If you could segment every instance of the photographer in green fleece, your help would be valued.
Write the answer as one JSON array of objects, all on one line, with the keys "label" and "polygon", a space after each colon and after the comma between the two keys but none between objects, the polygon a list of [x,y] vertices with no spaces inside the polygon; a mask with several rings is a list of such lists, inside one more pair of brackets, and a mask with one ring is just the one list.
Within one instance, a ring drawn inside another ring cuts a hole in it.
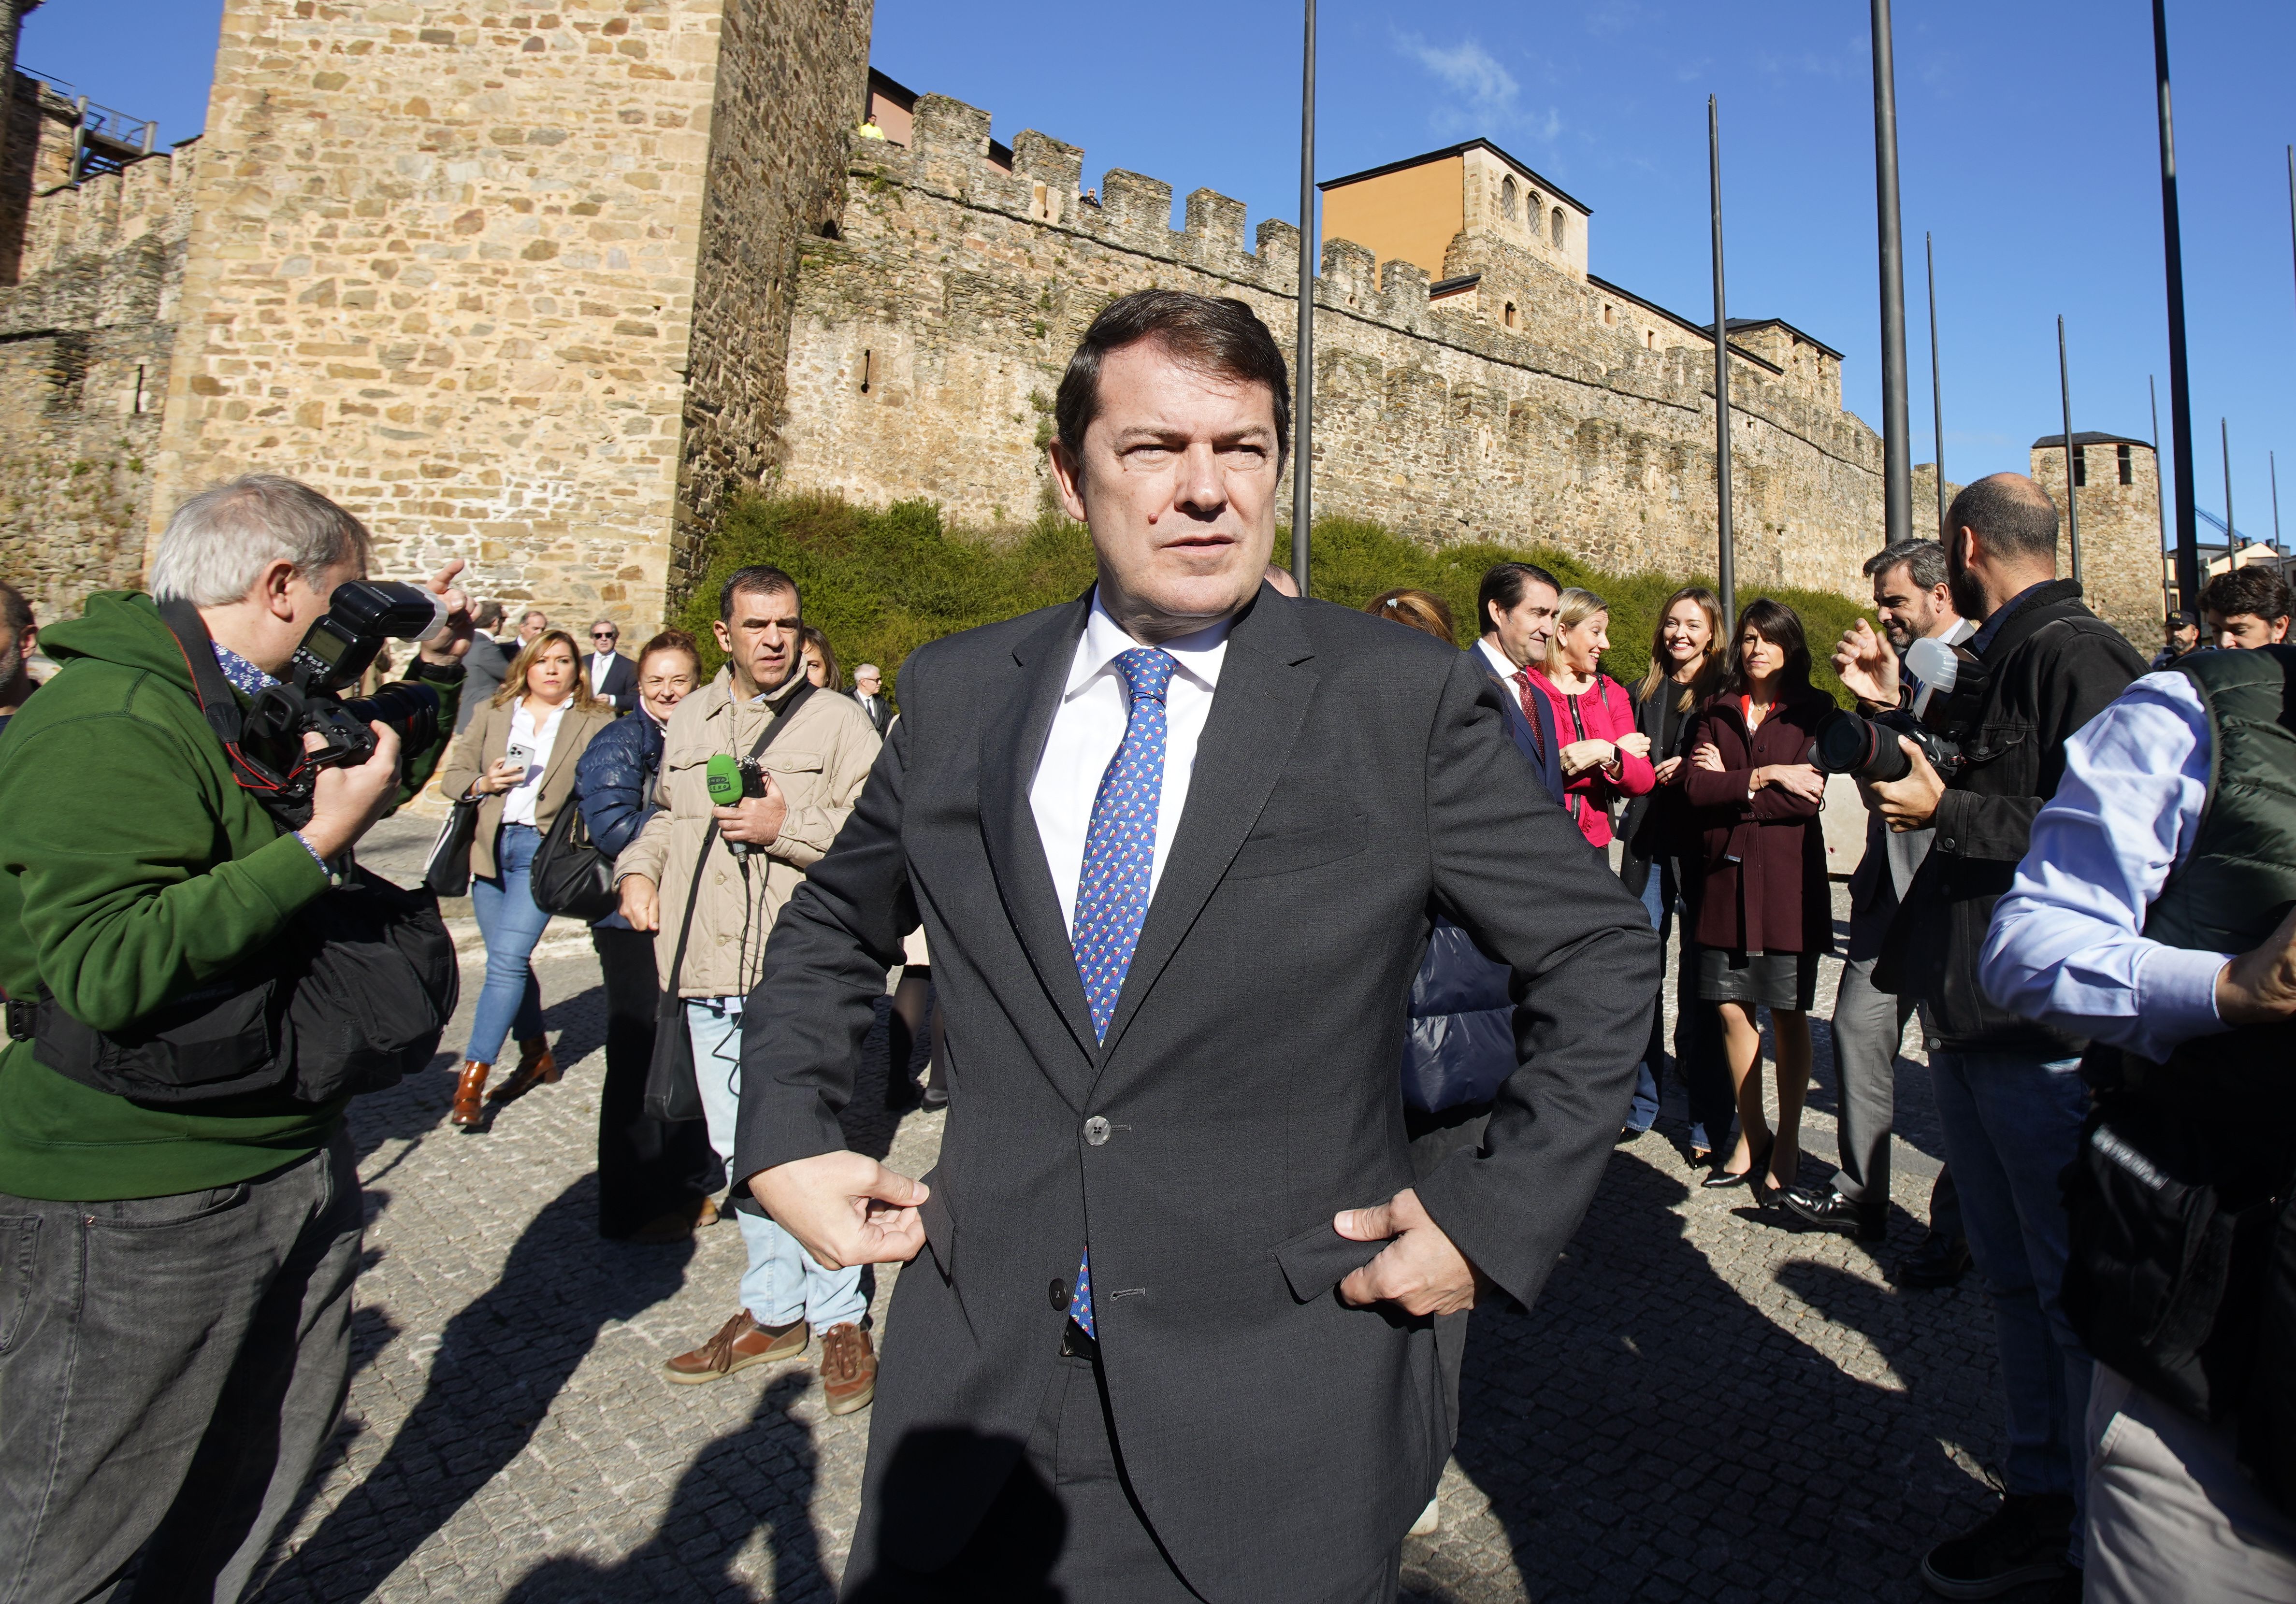
[{"label": "photographer in green fleece", "polygon": [[[37,1061],[29,1040],[0,1043],[0,1598],[55,1604],[107,1596],[133,1567],[174,1596],[236,1600],[331,1435],[348,1387],[349,1319],[364,1220],[341,1098],[315,1106],[274,1092],[172,1107],[138,1102],[80,1084]],[[365,763],[320,771],[308,823],[286,832],[240,780],[198,703],[187,659],[157,604],[188,600],[207,628],[217,665],[242,703],[285,669],[337,583],[364,577],[371,543],[360,520],[305,485],[251,475],[205,490],[175,510],[151,562],[151,594],[105,592],[43,637],[62,668],[0,738],[0,987],[19,1006],[47,989],[73,1019],[114,1033],[239,970],[330,887],[328,867],[425,778],[443,746],[414,756],[403,785],[398,738],[383,726]],[[443,731],[452,731],[470,626],[455,561],[428,583],[454,615],[413,672],[438,684]],[[21,1006],[11,1010],[11,1037],[29,1034]]]}]

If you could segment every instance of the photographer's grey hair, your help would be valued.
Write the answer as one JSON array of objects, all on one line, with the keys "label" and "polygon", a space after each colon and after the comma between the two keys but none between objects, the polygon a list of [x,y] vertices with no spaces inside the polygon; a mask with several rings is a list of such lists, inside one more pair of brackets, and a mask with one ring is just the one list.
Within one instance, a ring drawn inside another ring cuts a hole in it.
[{"label": "photographer's grey hair", "polygon": [[308,582],[331,568],[350,562],[364,567],[371,552],[369,533],[357,519],[309,487],[283,476],[249,475],[210,487],[177,505],[160,539],[150,577],[150,593],[156,601],[186,600],[200,607],[223,607],[243,598],[269,564],[284,559]]},{"label": "photographer's grey hair", "polygon": [[1940,542],[1926,539],[1911,539],[1891,544],[1864,563],[1863,573],[1870,577],[1885,576],[1902,564],[1909,567],[1909,579],[1915,589],[1927,591],[1949,583],[1950,577],[1945,551]]}]

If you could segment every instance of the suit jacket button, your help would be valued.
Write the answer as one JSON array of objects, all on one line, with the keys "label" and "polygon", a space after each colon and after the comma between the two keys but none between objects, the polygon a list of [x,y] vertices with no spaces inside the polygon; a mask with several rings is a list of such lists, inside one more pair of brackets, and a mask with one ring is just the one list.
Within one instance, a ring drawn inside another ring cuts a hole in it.
[{"label": "suit jacket button", "polygon": [[1095,1147],[1105,1143],[1109,1137],[1111,1130],[1110,1123],[1104,1117],[1094,1116],[1085,1121],[1083,1129],[1087,1143]]},{"label": "suit jacket button", "polygon": [[1065,1281],[1056,1278],[1050,1282],[1048,1292],[1048,1300],[1054,1310],[1065,1310],[1069,1305],[1070,1299]]}]

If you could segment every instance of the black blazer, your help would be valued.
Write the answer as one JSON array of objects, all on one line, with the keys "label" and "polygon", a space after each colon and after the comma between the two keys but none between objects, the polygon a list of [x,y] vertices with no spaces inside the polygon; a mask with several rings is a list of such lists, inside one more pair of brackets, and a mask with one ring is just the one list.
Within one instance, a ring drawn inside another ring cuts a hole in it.
[{"label": "black blazer", "polygon": [[[608,701],[617,715],[627,713],[637,705],[636,666],[627,655],[616,652],[601,683],[592,685],[593,695]],[[580,660],[579,668],[586,680],[590,675],[594,659],[586,653]]]},{"label": "black blazer", "polygon": [[1659,980],[1655,938],[1642,911],[1538,787],[1509,739],[1502,690],[1456,650],[1353,610],[1263,590],[1233,627],[1181,823],[1103,1044],[1097,1042],[1027,795],[1087,615],[1088,598],[929,643],[904,667],[903,712],[849,822],[778,919],[746,1011],[735,1176],[844,1147],[838,1119],[903,935],[922,921],[946,1022],[950,1110],[924,1215],[930,1251],[903,1271],[891,1301],[848,1592],[883,1558],[926,1570],[947,1562],[976,1526],[1030,1434],[1056,1356],[1088,1214],[1103,1371],[1131,1484],[1188,1584],[1211,1600],[1325,1600],[1390,1553],[1433,1491],[1452,1437],[1431,1320],[1342,1305],[1335,1284],[1380,1248],[1341,1239],[1332,1215],[1413,1185],[1398,1076],[1409,989],[1439,913],[1514,969],[1522,1066],[1499,1092],[1483,1150],[1464,1150],[1416,1185],[1434,1219],[1499,1288],[1530,1301],[1584,1214],[1625,1113]]}]

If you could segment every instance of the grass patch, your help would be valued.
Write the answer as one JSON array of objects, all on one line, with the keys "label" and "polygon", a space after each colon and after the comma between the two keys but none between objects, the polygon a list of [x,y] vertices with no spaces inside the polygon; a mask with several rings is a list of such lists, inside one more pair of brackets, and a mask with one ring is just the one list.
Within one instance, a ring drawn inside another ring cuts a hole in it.
[{"label": "grass patch", "polygon": [[[703,642],[708,672],[723,662],[710,634],[719,586],[735,567],[767,562],[790,572],[800,585],[807,619],[827,634],[842,667],[876,661],[891,688],[906,655],[931,639],[1075,598],[1091,584],[1096,569],[1085,528],[1051,512],[1018,533],[993,537],[947,527],[936,505],[918,500],[873,509],[829,496],[748,495],[729,502],[707,572],[673,620]],[[1651,636],[1663,600],[1681,585],[1711,578],[1650,572],[1605,574],[1555,549],[1474,543],[1430,549],[1369,521],[1333,518],[1316,522],[1310,557],[1314,595],[1356,609],[1387,589],[1409,585],[1442,596],[1460,623],[1462,647],[1472,642],[1475,593],[1482,572],[1499,560],[1524,558],[1603,596],[1611,610],[1606,672],[1631,687],[1647,667]],[[1789,587],[1744,587],[1741,603],[1768,594],[1801,615],[1816,661],[1816,683],[1847,706],[1849,701],[1826,659],[1838,635],[1866,610],[1845,596]],[[1289,552],[1289,531],[1279,529],[1275,551]]]}]

